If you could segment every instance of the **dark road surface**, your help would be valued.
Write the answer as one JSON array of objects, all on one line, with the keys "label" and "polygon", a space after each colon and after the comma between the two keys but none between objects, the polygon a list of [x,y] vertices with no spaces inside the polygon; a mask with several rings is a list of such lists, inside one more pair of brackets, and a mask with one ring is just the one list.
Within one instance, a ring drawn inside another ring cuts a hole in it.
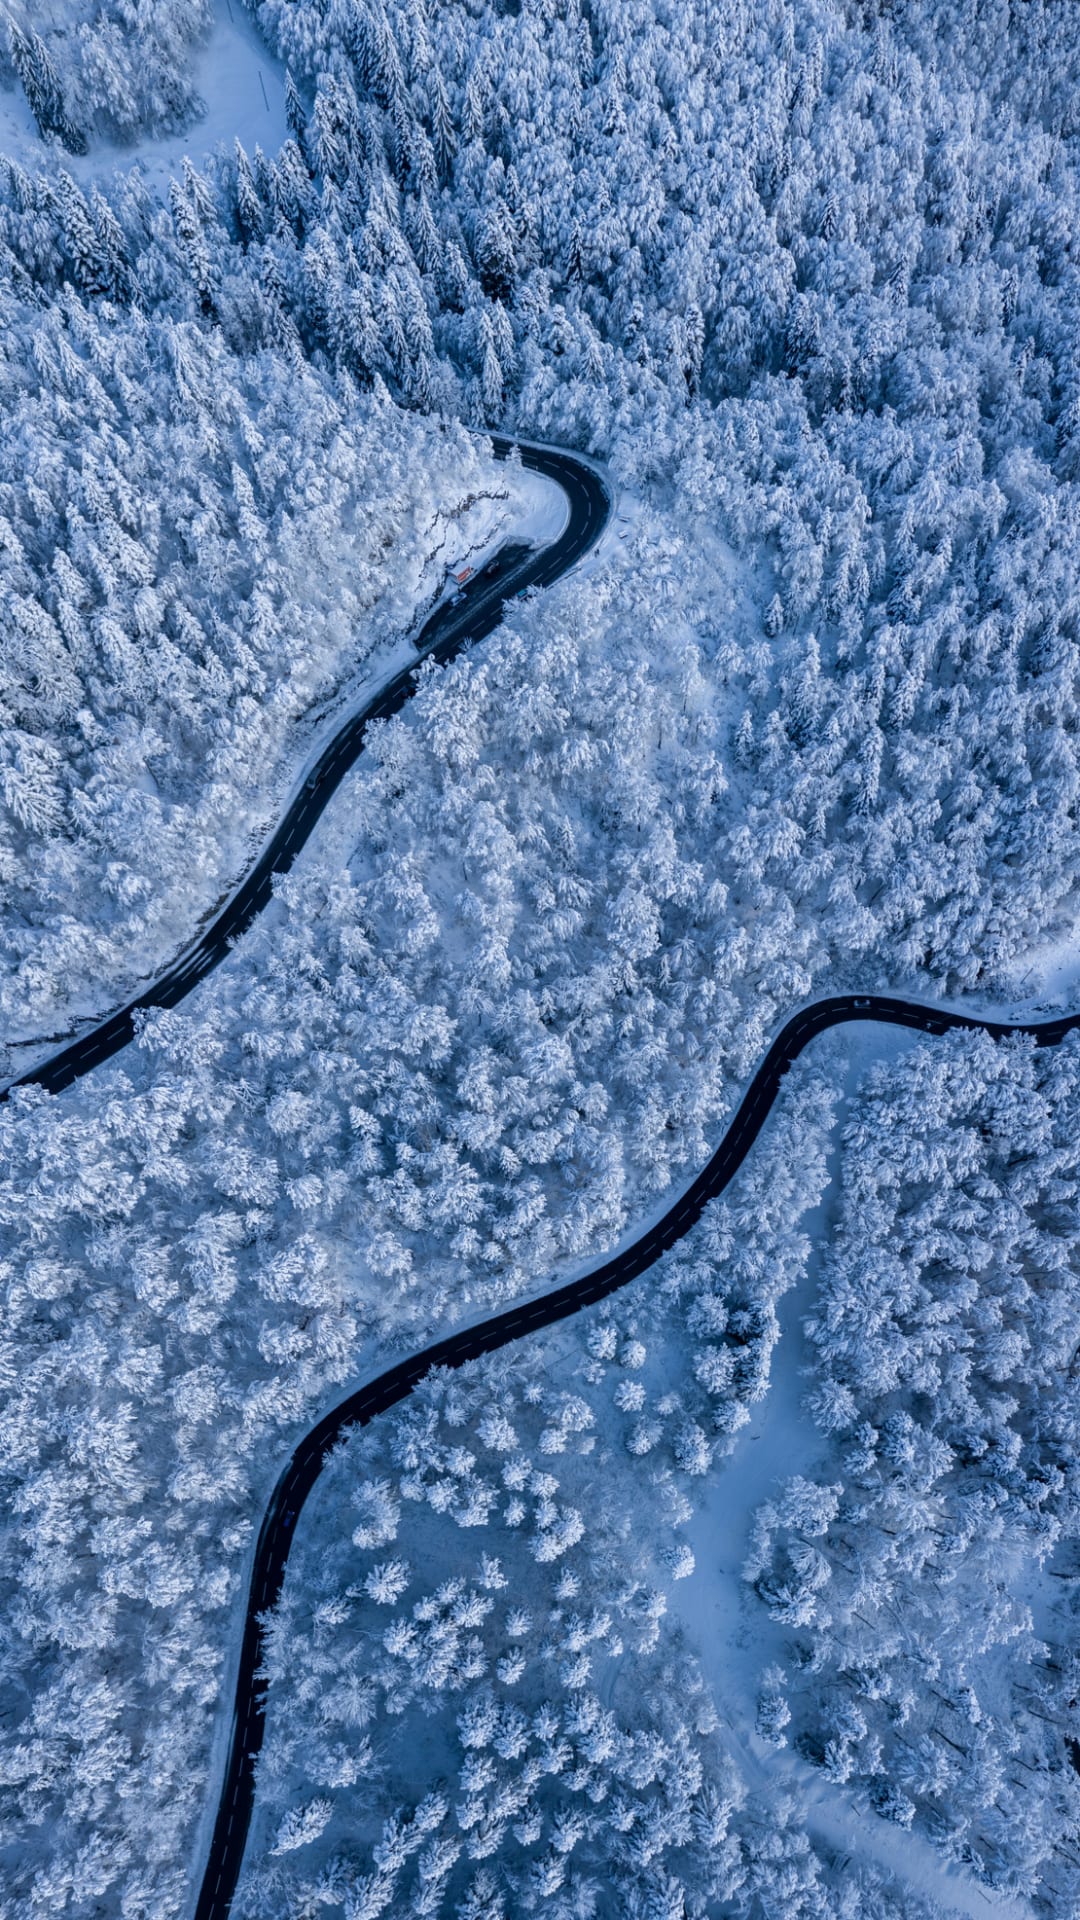
[{"label": "dark road surface", "polygon": [[[144,1010],[177,1005],[218,965],[271,899],[273,874],[288,872],[342,779],[360,755],[369,723],[396,714],[415,693],[418,667],[429,658],[443,665],[470,644],[485,637],[501,623],[504,602],[528,588],[551,585],[594,545],[610,516],[611,498],[601,476],[584,462],[559,450],[521,445],[522,465],[556,481],[567,495],[570,517],[559,539],[542,548],[505,548],[498,577],[487,579],[482,570],[466,589],[461,604],[439,607],[416,638],[417,658],[380,689],[366,707],[348,720],[324,750],[260,858],[194,946],[143,993],[82,1036],[12,1082],[10,1086],[37,1085],[57,1093],[127,1045],[135,1035],[135,1015]],[[492,436],[496,456],[505,460],[514,443]]]},{"label": "dark road surface", "polygon": [[759,1134],[792,1063],[816,1036],[835,1026],[866,1020],[941,1036],[954,1028],[986,1032],[995,1040],[1017,1032],[1033,1036],[1040,1045],[1055,1045],[1080,1024],[1080,1012],[1042,1022],[1008,1023],[935,1009],[890,996],[838,996],[821,1000],[794,1015],[776,1037],[759,1066],[717,1150],[689,1188],[635,1244],[570,1283],[440,1341],[385,1371],[332,1410],[302,1439],[285,1468],[268,1505],[257,1544],[236,1685],[235,1716],[222,1796],[195,1920],[225,1920],[239,1875],[254,1796],[254,1765],[264,1734],[263,1700],[255,1677],[261,1663],[259,1615],[273,1606],[280,1590],[296,1521],[330,1451],[349,1427],[363,1425],[403,1400],[433,1367],[456,1367],[595,1304],[637,1278],[689,1231],[710,1201],[729,1184]]},{"label": "dark road surface", "polygon": [[[866,1020],[941,1036],[955,1028],[986,1032],[995,1040],[1014,1033],[1031,1034],[1040,1045],[1056,1045],[1080,1024],[1080,1012],[1037,1022],[1009,1023],[931,1007],[891,996],[847,995],[824,999],[794,1014],[770,1045],[714,1155],[692,1184],[634,1244],[573,1281],[438,1342],[385,1371],[334,1409],[301,1439],[281,1474],[264,1517],[256,1548],[244,1624],[227,1763],[207,1865],[195,1911],[196,1920],[226,1920],[241,1866],[254,1798],[255,1764],[265,1731],[263,1700],[256,1678],[261,1662],[260,1615],[273,1606],[281,1587],[296,1522],[328,1454],[350,1426],[362,1425],[401,1402],[432,1368],[459,1366],[595,1304],[639,1276],[682,1238],[734,1176],[762,1128],[791,1064],[816,1036],[835,1026]],[[259,862],[196,947],[140,998],[20,1080],[58,1091],[124,1046],[134,1033],[133,1016],[140,1008],[175,1005],[216,965],[271,897],[273,873],[287,870],[337,786],[360,752],[368,721],[398,712],[415,689],[415,665],[397,675],[328,745]],[[525,587],[551,584],[594,544],[610,515],[611,501],[600,476],[567,453],[522,446],[523,464],[556,479],[569,496],[570,518],[563,536],[543,551],[507,561],[494,583],[482,578],[462,605],[437,611],[418,640],[418,657],[446,661],[500,624],[503,601]],[[509,452],[509,442],[495,442],[501,458]]]}]

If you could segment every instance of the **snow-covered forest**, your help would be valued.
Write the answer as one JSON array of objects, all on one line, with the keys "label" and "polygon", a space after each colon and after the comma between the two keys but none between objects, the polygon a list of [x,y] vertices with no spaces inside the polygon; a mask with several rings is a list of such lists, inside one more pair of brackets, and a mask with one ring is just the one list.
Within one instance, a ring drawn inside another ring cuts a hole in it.
[{"label": "snow-covered forest", "polygon": [[807,1324],[813,1363],[808,1408],[828,1447],[818,1468],[793,1478],[757,1512],[744,1574],[782,1629],[761,1688],[770,1731],[891,1822],[925,1829],[953,1858],[973,1864],[992,1886],[1028,1896],[1044,1914],[1074,1912],[1078,1895],[1075,1835],[1080,1806],[1076,1697],[1080,1677],[1078,1519],[1080,1413],[1075,1381],[1080,1334],[1080,1051],[1073,1038],[1056,1052],[958,1035],[871,1073],[843,1133],[838,1227]]},{"label": "snow-covered forest", "polygon": [[[79,1903],[93,1895],[155,1917],[177,1911],[187,1885],[193,1830],[205,1803],[210,1742],[253,1530],[289,1436],[388,1338],[350,1294],[348,1268],[311,1231],[274,1235],[270,1193],[235,1195],[258,1171],[221,1141],[223,1194],[182,1226],[174,1205],[180,1181],[206,1192],[207,1172],[186,1158],[184,1139],[212,1094],[208,1077],[193,1097],[169,1075],[142,1096],[117,1075],[99,1115],[69,1120],[32,1167],[15,1162],[7,1134],[2,1222],[10,1263],[6,1289],[4,1461],[15,1494],[5,1515],[5,1610],[16,1628],[5,1657],[11,1695],[27,1704],[0,1735],[0,1752],[15,1798],[8,1809],[5,1887],[33,1913],[47,1894]],[[625,1560],[628,1619],[645,1632],[648,1599],[693,1569],[681,1531],[691,1510],[686,1489],[700,1484],[766,1390],[779,1297],[799,1279],[807,1254],[797,1218],[820,1194],[830,1099],[817,1075],[793,1092],[731,1201],[711,1211],[685,1255],[669,1257],[646,1296],[571,1323],[569,1357],[553,1363],[562,1390],[536,1393],[528,1378],[542,1357],[530,1344],[505,1376],[521,1399],[522,1440],[544,1456],[537,1473],[568,1451],[577,1466],[561,1497],[548,1499],[530,1523],[570,1550],[595,1529],[599,1541],[624,1537],[634,1512],[636,1544]],[[441,1476],[472,1525],[505,1526],[502,1427],[488,1449],[495,1464],[473,1472],[463,1451]],[[408,1504],[396,1540],[372,1538],[376,1564],[429,1550],[409,1543]],[[336,1528],[340,1510],[332,1472],[322,1509]],[[390,1445],[385,1422],[369,1436],[375,1449]],[[530,1565],[549,1566],[537,1539]],[[805,1852],[794,1812],[792,1846]]]},{"label": "snow-covered forest", "polygon": [[[497,541],[526,507],[515,470],[490,459],[487,427],[566,442],[606,461],[625,521],[584,571],[526,603],[373,736],[262,922],[184,1007],[149,1017],[134,1048],[57,1099],[24,1089],[0,1110],[3,1671],[12,1708],[0,1726],[0,1879],[13,1916],[174,1920],[190,1897],[250,1539],[283,1453],[344,1386],[461,1318],[537,1291],[627,1233],[703,1163],[769,1033],[798,1001],[841,985],[977,998],[1040,990],[1039,951],[1071,949],[1080,880],[1080,386],[1077,373],[1080,21],[1056,0],[521,0],[258,0],[249,10],[285,78],[282,144],[234,143],[157,194],[138,170],[140,141],[199,127],[192,61],[212,28],[203,0],[10,2],[0,23],[0,81],[30,104],[42,163],[0,158],[0,886],[0,1063],[118,1001],[181,948],[243,871],[329,718],[399,657],[454,552]],[[653,1914],[915,1915],[987,1878],[1025,1915],[1076,1906],[1072,1440],[1078,1058],[955,1040],[872,1076],[845,1133],[835,1243],[812,1279],[803,1222],[826,1186],[828,1063],[796,1077],[730,1197],[619,1303],[448,1383],[346,1444],[311,1502],[274,1629],[270,1727],[243,1896],[246,1913]],[[745,1610],[764,1651],[755,1726],[740,1725],[704,1661],[686,1531],[770,1389],[782,1298],[802,1283],[821,1453],[747,1532]],[[898,1826],[927,1867],[892,1888],[882,1833]],[[113,178],[78,170],[105,143],[135,164]],[[807,1769],[834,1812],[799,1801]]]},{"label": "snow-covered forest", "polygon": [[325,1546],[296,1555],[269,1640],[267,1675],[275,1701],[272,1740],[260,1766],[260,1796],[273,1841],[239,1909],[261,1914],[297,1906],[318,1882],[328,1906],[347,1898],[355,1915],[457,1912],[550,1911],[598,1894],[601,1873],[624,1913],[683,1898],[683,1873],[697,1892],[726,1900],[743,1877],[728,1823],[745,1796],[710,1737],[717,1719],[702,1682],[663,1627],[666,1598],[634,1565],[622,1537],[630,1530],[607,1449],[597,1446],[595,1414],[585,1397],[549,1386],[549,1360],[528,1352],[469,1371],[460,1381],[431,1377],[410,1407],[341,1449],[317,1489]]},{"label": "snow-covered forest", "polygon": [[151,327],[143,317],[99,312],[71,294],[44,315],[13,301],[6,316],[15,350],[7,357],[0,497],[4,508],[6,642],[0,675],[3,720],[0,852],[9,910],[2,930],[0,1016],[8,1045],[53,1030],[73,1008],[100,1013],[168,959],[242,868],[290,785],[314,715],[383,654],[441,588],[446,553],[482,540],[513,508],[513,471],[482,459],[466,436],[396,410],[386,398],[336,389],[303,362],[275,351],[243,359],[183,321]]},{"label": "snow-covered forest", "polygon": [[[465,434],[394,408],[387,397],[333,384],[295,355],[277,349],[242,357],[188,320],[156,322],[67,292],[44,312],[9,293],[2,402],[7,429],[0,454],[6,641],[0,668],[0,863],[8,909],[0,934],[0,1030],[9,1046],[55,1031],[70,1012],[103,1012],[173,955],[244,867],[260,834],[277,817],[317,714],[380,660],[442,588],[446,556],[481,543],[514,509],[514,471],[484,458]],[[74,223],[88,211],[70,177],[61,182]],[[99,200],[93,216],[107,233],[108,208]]]},{"label": "snow-covered forest", "polygon": [[[272,1736],[259,1770],[260,1818],[236,1911],[253,1918],[318,1904],[356,1917],[438,1915],[497,1920],[516,1914],[657,1916],[731,1909],[826,1917],[871,1910],[885,1920],[928,1912],[869,1866],[855,1869],[841,1889],[790,1805],[748,1790],[725,1746],[718,1715],[694,1658],[667,1612],[670,1583],[694,1576],[693,1554],[675,1545],[650,1562],[632,1518],[640,1509],[641,1456],[613,1448],[612,1420],[638,1397],[646,1347],[609,1316],[588,1328],[589,1363],[556,1348],[487,1363],[451,1381],[434,1375],[410,1408],[342,1447],[326,1472],[268,1641]],[[684,1427],[675,1427],[675,1462],[696,1473]],[[667,1469],[667,1496],[676,1518],[689,1505]],[[576,1358],[583,1392],[557,1384]]]},{"label": "snow-covered forest", "polygon": [[[380,378],[405,405],[560,436],[608,454],[624,479],[647,485],[689,543],[680,571],[719,530],[744,562],[749,605],[736,634],[751,675],[717,747],[741,769],[739,836],[730,850],[754,887],[809,893],[842,944],[883,974],[990,985],[1071,914],[1077,874],[1074,644],[1075,526],[1072,224],[1077,33],[1068,11],[1043,5],[902,8],[862,22],[831,5],[597,8],[575,19],[548,11],[370,10],[352,5],[261,6],[258,19],[290,66],[292,137],[275,156],[236,150],[207,182],[188,168],[163,215],[133,186],[91,204],[62,180],[11,170],[0,184],[0,229],[13,281],[50,300],[66,285],[195,323],[244,354],[275,346],[324,357],[362,383]],[[648,566],[628,584],[646,618],[658,600]]]},{"label": "snow-covered forest", "polygon": [[320,1902],[358,1916],[461,1913],[490,1920],[519,1913],[652,1915],[729,1909],[803,1916],[923,1914],[927,1908],[882,1877],[872,1860],[838,1881],[832,1849],[816,1847],[784,1791],[747,1789],[720,1698],[712,1700],[679,1620],[675,1592],[713,1570],[696,1564],[684,1531],[706,1476],[720,1471],[751,1406],[765,1395],[779,1299],[803,1275],[808,1249],[797,1223],[824,1186],[823,1140],[832,1109],[822,1078],[803,1074],[730,1200],[712,1208],[683,1251],[661,1263],[648,1295],[579,1316],[564,1329],[452,1376],[434,1375],[406,1408],[346,1440],[324,1472],[304,1518],[268,1643],[270,1734],[259,1769],[258,1816],[238,1911],[256,1917]]}]

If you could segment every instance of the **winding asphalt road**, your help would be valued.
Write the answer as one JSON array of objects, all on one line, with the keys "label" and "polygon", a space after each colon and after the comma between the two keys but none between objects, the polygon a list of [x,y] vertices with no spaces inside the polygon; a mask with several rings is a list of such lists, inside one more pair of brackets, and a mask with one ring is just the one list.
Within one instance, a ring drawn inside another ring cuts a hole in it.
[{"label": "winding asphalt road", "polygon": [[937,1035],[958,1029],[986,1032],[995,1040],[1017,1033],[1031,1035],[1039,1045],[1057,1045],[1080,1024],[1080,1012],[1043,1022],[1011,1023],[942,1011],[896,997],[835,996],[813,1003],[790,1018],[769,1047],[715,1153],[691,1185],[633,1245],[568,1284],[442,1340],[386,1370],[335,1407],[301,1440],[281,1475],[265,1513],[255,1555],[237,1677],[233,1729],[219,1808],[195,1920],[226,1920],[240,1870],[254,1798],[254,1767],[264,1734],[264,1705],[256,1677],[261,1664],[260,1614],[273,1607],[280,1591],[297,1518],[329,1454],[349,1427],[362,1426],[402,1401],[433,1367],[455,1368],[597,1303],[640,1276],[691,1229],[707,1206],[731,1181],[760,1132],[792,1063],[815,1037],[833,1027],[865,1020]]},{"label": "winding asphalt road", "polygon": [[[595,544],[610,517],[612,499],[600,474],[585,462],[557,449],[520,444],[522,465],[557,482],[568,498],[568,522],[560,537],[541,549],[518,546],[504,548],[499,575],[491,580],[481,572],[465,591],[462,603],[438,607],[417,637],[417,659],[386,683],[363,709],[349,718],[325,748],[254,867],[193,946],[137,998],[0,1091],[1,1100],[16,1086],[37,1085],[57,1093],[126,1046],[134,1036],[138,1012],[177,1005],[219,964],[272,897],[273,875],[288,872],[342,779],[360,756],[370,722],[395,715],[415,693],[420,665],[430,658],[443,665],[496,628],[502,620],[504,602],[529,588],[551,585]],[[515,442],[492,436],[496,457],[506,460]]]},{"label": "winding asphalt road", "polygon": [[[432,1368],[459,1366],[595,1304],[641,1275],[684,1236],[739,1169],[767,1118],[789,1068],[812,1039],[832,1027],[866,1020],[941,1036],[956,1028],[984,1032],[994,1039],[1025,1033],[1041,1045],[1055,1046],[1080,1025],[1080,1012],[1036,1022],[1007,1022],[941,1009],[886,995],[823,998],[795,1013],[772,1041],[715,1153],[693,1183],[635,1243],[568,1284],[437,1342],[382,1373],[343,1401],[303,1437],[284,1468],[268,1505],[257,1542],[245,1616],[225,1776],[194,1920],[226,1920],[241,1867],[254,1799],[255,1765],[264,1735],[264,1700],[256,1679],[262,1661],[260,1618],[278,1598],[298,1517],[328,1455],[348,1428],[365,1424],[402,1401]],[[194,948],[143,995],[17,1082],[58,1091],[125,1046],[135,1032],[134,1016],[140,1009],[175,1005],[215,966],[271,897],[273,873],[288,870],[338,784],[360,753],[369,721],[398,712],[415,690],[417,668],[424,657],[444,662],[500,624],[503,600],[527,587],[553,582],[595,543],[611,512],[611,499],[599,474],[567,453],[522,445],[523,464],[556,480],[567,493],[571,516],[562,536],[539,553],[507,549],[504,570],[493,586],[483,578],[462,606],[439,609],[419,636],[417,662],[391,680],[325,749],[260,860]],[[495,451],[506,458],[511,443],[499,440]]]}]

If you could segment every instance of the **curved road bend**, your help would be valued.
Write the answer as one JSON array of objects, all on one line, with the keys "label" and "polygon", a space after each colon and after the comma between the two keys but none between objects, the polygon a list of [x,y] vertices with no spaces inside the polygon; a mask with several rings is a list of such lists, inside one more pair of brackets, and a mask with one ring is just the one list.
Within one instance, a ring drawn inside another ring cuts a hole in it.
[{"label": "curved road bend", "polygon": [[833,1027],[866,1020],[941,1036],[954,1028],[985,1032],[996,1040],[1015,1033],[1032,1035],[1039,1045],[1057,1045],[1080,1024],[1080,1012],[1040,1022],[1011,1023],[935,1009],[899,998],[876,996],[831,996],[798,1011],[770,1045],[716,1151],[692,1184],[634,1245],[570,1283],[438,1342],[383,1372],[326,1415],[299,1443],[279,1479],[266,1511],[256,1549],[241,1646],[230,1748],[208,1862],[196,1910],[196,1920],[226,1920],[240,1871],[254,1799],[256,1760],[264,1735],[264,1699],[256,1681],[261,1662],[260,1617],[279,1596],[296,1521],[330,1451],[349,1427],[362,1425],[401,1402],[433,1367],[456,1367],[595,1304],[644,1273],[696,1223],[707,1204],[729,1184],[759,1134],[793,1062],[816,1036]]},{"label": "curved road bend", "polygon": [[[528,588],[550,586],[595,544],[610,517],[613,502],[604,480],[592,466],[562,450],[520,444],[522,465],[557,482],[568,498],[568,521],[560,538],[540,549],[507,546],[499,576],[491,582],[483,574],[467,588],[463,604],[439,606],[416,639],[417,659],[379,689],[364,708],[346,720],[313,767],[258,861],[193,947],[143,993],[82,1036],[12,1082],[12,1086],[36,1084],[56,1093],[126,1046],[135,1035],[135,1016],[140,1010],[176,1006],[223,960],[232,945],[271,900],[274,874],[288,872],[334,792],[361,752],[369,723],[398,713],[415,692],[419,667],[428,657],[445,665],[471,643],[486,637],[502,622],[503,602]],[[505,461],[515,443],[492,435],[495,457]],[[12,1088],[0,1089],[0,1101]]]}]

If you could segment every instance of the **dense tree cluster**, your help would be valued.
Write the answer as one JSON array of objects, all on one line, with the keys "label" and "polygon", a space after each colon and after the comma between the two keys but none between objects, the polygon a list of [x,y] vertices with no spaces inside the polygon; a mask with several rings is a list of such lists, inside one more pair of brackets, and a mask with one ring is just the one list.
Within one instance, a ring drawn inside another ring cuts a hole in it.
[{"label": "dense tree cluster", "polygon": [[[696,505],[773,563],[759,607],[777,659],[739,721],[752,863],[784,889],[810,878],[852,944],[906,973],[925,969],[963,985],[993,977],[1076,896],[1077,506],[1074,454],[1076,283],[1066,237],[1076,223],[1080,37],[1069,13],[1046,4],[894,8],[861,21],[837,6],[601,6],[573,9],[346,4],[262,5],[257,15],[315,102],[296,138],[315,179],[302,218],[302,328],[350,366],[380,370],[407,391],[608,449],[625,472],[675,478],[681,505]],[[290,251],[268,205],[246,244],[271,254],[288,282]]]},{"label": "dense tree cluster", "polygon": [[[432,1195],[421,1201],[432,1217],[410,1282],[397,1271],[380,1178],[365,1167],[370,1131],[356,1115],[351,1157],[339,1162],[333,1148],[349,1121],[328,1119],[327,1098],[261,1076],[282,1066],[282,1041],[251,1003],[251,1045],[235,1078],[211,1029],[179,1013],[159,1016],[145,1032],[153,1070],[143,1085],[116,1071],[94,1111],[24,1092],[2,1113],[4,1326],[11,1369],[3,1400],[4,1461],[11,1492],[4,1525],[5,1611],[16,1627],[5,1658],[25,1704],[7,1732],[19,1793],[9,1803],[7,1885],[32,1901],[63,1887],[79,1898],[81,1857],[93,1836],[99,1881],[138,1913],[170,1915],[182,1890],[184,1846],[203,1796],[210,1727],[244,1550],[285,1438],[352,1369],[365,1330],[379,1314],[391,1339],[413,1319],[412,1339],[441,1312],[438,1251],[462,1202],[448,1184],[437,1223]],[[807,1252],[792,1223],[820,1189],[824,1090],[812,1080],[778,1119],[730,1198],[712,1209],[685,1252],[668,1257],[646,1299],[615,1304],[572,1328],[579,1384],[545,1408],[537,1448],[557,1470],[563,1454],[582,1455],[570,1507],[591,1527],[600,1490],[588,1441],[600,1422],[624,1467],[611,1525],[623,1526],[647,1490],[660,1581],[693,1571],[679,1534],[693,1489],[764,1390],[776,1331],[775,1299],[796,1277]],[[360,1222],[376,1245],[365,1299],[351,1249]],[[460,1510],[480,1525],[491,1507],[486,1482],[467,1480]],[[59,1725],[61,1700],[109,1698],[111,1720],[72,1714]],[[578,1521],[559,1511],[566,1528],[545,1538],[574,1546]],[[29,1824],[49,1834],[47,1864],[28,1840]],[[380,1538],[380,1565],[411,1550]],[[283,1064],[290,1072],[307,1045],[300,1034]],[[93,1796],[75,1789],[92,1772]]]},{"label": "dense tree cluster", "polygon": [[[661,1631],[666,1604],[629,1540],[630,1517],[611,1499],[597,1503],[593,1480],[605,1465],[586,1401],[549,1386],[531,1353],[526,1360],[500,1356],[457,1377],[431,1376],[406,1407],[343,1446],[324,1472],[269,1635],[266,1669],[273,1705],[259,1772],[260,1828],[271,1859],[254,1867],[240,1910],[264,1915],[320,1896],[354,1914],[453,1914],[464,1899],[476,1913],[594,1911],[602,1888],[620,1911],[678,1909],[686,1878],[698,1892],[727,1899],[744,1878],[729,1824],[745,1793],[709,1746],[715,1715],[692,1666]],[[588,1524],[577,1501],[585,1497],[595,1517]]]},{"label": "dense tree cluster", "polygon": [[[428,676],[406,714],[374,731],[364,762],[335,795],[316,846],[281,884],[268,921],[186,1007],[148,1019],[124,1075],[146,1089],[178,1085],[194,1117],[183,1148],[202,1208],[221,1192],[287,1238],[298,1224],[348,1255],[350,1291],[396,1327],[539,1283],[558,1260],[596,1250],[625,1227],[637,1206],[704,1162],[720,1117],[788,1002],[809,990],[826,951],[779,896],[751,918],[742,893],[710,878],[723,773],[707,744],[710,701],[696,646],[673,635],[653,660],[658,623],[625,638],[617,690],[605,643],[633,602],[614,591],[600,647],[589,647],[580,590],[524,609],[482,655]],[[22,1102],[11,1122],[25,1166],[34,1166],[68,1109]],[[186,1211],[186,1198],[160,1190],[152,1171],[153,1202]]]},{"label": "dense tree cluster", "polygon": [[821,1477],[794,1479],[758,1513],[746,1572],[788,1640],[788,1674],[774,1666],[762,1685],[763,1732],[795,1745],[889,1820],[920,1827],[993,1885],[1028,1896],[1043,1913],[1073,1911],[1077,1898],[1076,1640],[1080,1430],[1074,1376],[1080,1336],[1080,1047],[1073,1036],[1059,1052],[956,1034],[871,1074],[845,1133],[839,1226],[807,1324],[814,1360],[809,1406],[831,1449]]},{"label": "dense tree cluster", "polygon": [[[172,1920],[187,1896],[192,1832],[205,1801],[209,1744],[245,1549],[286,1435],[353,1366],[359,1328],[322,1248],[303,1235],[275,1253],[260,1247],[255,1212],[228,1203],[193,1208],[182,1227],[170,1201],[191,1187],[184,1140],[208,1096],[222,1117],[229,1101],[166,1078],[146,1097],[119,1078],[94,1116],[68,1114],[50,1146],[27,1162],[13,1143],[25,1125],[2,1110],[3,1380],[0,1440],[5,1489],[0,1572],[6,1639],[0,1846],[5,1897],[21,1915],[118,1910],[149,1920]],[[243,1150],[223,1172],[227,1186],[245,1171]]]},{"label": "dense tree cluster", "polygon": [[[115,1071],[96,1112],[24,1092],[1,1114],[5,1361],[0,1430],[8,1495],[3,1514],[3,1612],[13,1626],[4,1657],[15,1709],[0,1741],[5,1889],[33,1915],[63,1895],[77,1914],[92,1895],[154,1920],[173,1915],[183,1897],[192,1829],[205,1799],[211,1734],[251,1527],[290,1436],[349,1375],[381,1299],[358,1296],[350,1221],[336,1241],[321,1223],[331,1192],[372,1188],[358,1163],[350,1172],[292,1159],[321,1123],[312,1099],[281,1089],[270,1108],[281,1167],[252,1153],[243,1129],[252,1094],[226,1074],[210,1034],[175,1014],[159,1017],[152,1034],[156,1072],[143,1088]],[[474,1415],[486,1465],[472,1467],[452,1437],[434,1435],[419,1506],[368,1500],[364,1594],[379,1609],[401,1600],[407,1621],[421,1594],[400,1587],[399,1561],[413,1564],[412,1515],[440,1514],[445,1526],[505,1526],[504,1508],[520,1497],[533,1577],[548,1580],[633,1532],[626,1607],[636,1635],[652,1631],[645,1592],[694,1574],[683,1530],[694,1491],[764,1390],[776,1331],[775,1301],[806,1260],[796,1217],[820,1192],[827,1099],[813,1078],[788,1102],[732,1194],[662,1268],[647,1295],[617,1301],[567,1328],[552,1391],[534,1394],[532,1342],[506,1374],[520,1402],[500,1416],[486,1375]],[[275,1802],[275,1872],[317,1825],[329,1787],[312,1780],[295,1805]],[[381,1302],[391,1333],[412,1313],[438,1314],[421,1266],[413,1296]],[[516,1491],[501,1475],[518,1421],[537,1463]],[[514,1671],[513,1647],[491,1648],[486,1678]],[[392,1431],[425,1433],[431,1415],[404,1410]],[[383,1422],[363,1445],[396,1446]],[[606,1640],[595,1652],[613,1676],[615,1655]],[[340,1513],[332,1487],[324,1511]]]},{"label": "dense tree cluster", "polygon": [[[111,199],[11,169],[0,185],[0,252],[15,283],[54,299],[66,285],[218,331],[239,354],[270,347],[324,356],[361,384],[380,380],[409,405],[561,435],[609,452],[619,473],[659,483],[694,530],[678,566],[691,569],[710,521],[755,561],[738,638],[751,667],[721,744],[741,815],[728,856],[750,885],[805,899],[833,945],[886,975],[930,973],[954,986],[994,982],[1074,904],[1077,873],[1077,479],[1073,455],[1075,278],[1065,237],[1076,222],[1077,31],[1070,13],[1039,1],[996,10],[1011,56],[1002,64],[985,6],[903,7],[866,21],[832,5],[592,7],[591,11],[370,5],[367,0],[264,4],[256,17],[290,65],[291,137],[276,156],[235,152],[209,180],[187,168],[163,218],[132,185]],[[655,582],[646,568],[638,599],[655,607]]]},{"label": "dense tree cluster", "polygon": [[[632,1477],[608,1452],[587,1401],[559,1386],[566,1335],[538,1336],[526,1360],[501,1355],[451,1376],[431,1375],[407,1406],[346,1441],[330,1460],[303,1518],[282,1597],[267,1630],[268,1733],[259,1764],[257,1809],[237,1911],[249,1920],[316,1908],[362,1920],[423,1915],[492,1920],[537,1913],[559,1920],[651,1920],[713,1911],[718,1901],[758,1919],[840,1920],[871,1911],[882,1920],[927,1920],[927,1909],[858,1869],[835,1880],[788,1805],[750,1794],[723,1748],[716,1713],[694,1664],[666,1622],[665,1584],[689,1570],[675,1561],[651,1579]],[[614,1364],[632,1377],[638,1356],[624,1345]],[[605,1348],[604,1323],[595,1323],[592,1346]]]},{"label": "dense tree cluster", "polygon": [[192,54],[207,37],[212,13],[210,0],[8,0],[0,33],[0,78],[20,84],[42,135],[70,152],[83,153],[92,140],[103,137],[124,143],[186,126],[196,117],[201,104],[191,79]]},{"label": "dense tree cluster", "polygon": [[[682,1524],[709,1471],[733,1451],[738,1436],[767,1392],[779,1328],[777,1303],[804,1278],[811,1245],[799,1224],[821,1198],[827,1184],[826,1147],[836,1099],[824,1073],[806,1068],[797,1071],[766,1131],[729,1192],[709,1205],[693,1230],[654,1267],[646,1288],[635,1288],[585,1318],[583,1378],[598,1405],[611,1400],[607,1420],[648,1481],[657,1523]],[[685,1550],[675,1538],[665,1548],[672,1565]]]}]

